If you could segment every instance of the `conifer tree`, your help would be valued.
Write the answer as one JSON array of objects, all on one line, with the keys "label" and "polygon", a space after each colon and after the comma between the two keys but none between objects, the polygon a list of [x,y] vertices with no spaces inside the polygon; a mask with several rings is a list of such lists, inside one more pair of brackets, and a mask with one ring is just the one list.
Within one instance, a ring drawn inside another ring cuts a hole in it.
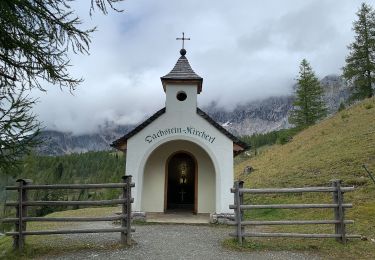
[{"label": "conifer tree", "polygon": [[[22,1],[8,0],[0,0],[0,173],[12,172],[12,168],[30,149],[38,143],[35,139],[41,127],[31,110],[36,101],[28,96],[28,91],[32,89],[46,90],[44,86],[49,83],[58,87],[73,90],[83,79],[71,77],[68,69],[70,65],[69,53],[89,53],[90,35],[95,29],[82,29],[82,22],[75,14],[71,6],[71,0],[51,0],[47,1],[37,0],[26,0]],[[107,15],[108,7],[116,10],[114,4],[123,0],[85,0],[89,7],[91,2],[90,14],[97,9]]]},{"label": "conifer tree", "polygon": [[355,33],[355,41],[349,45],[348,48],[350,52],[346,59],[346,64],[343,70],[343,76],[353,87],[352,100],[358,100],[374,96],[375,74],[375,11],[368,5],[363,2],[361,7],[357,13],[358,20],[353,23],[353,29]]},{"label": "conifer tree", "polygon": [[327,110],[323,98],[324,93],[318,79],[306,59],[303,59],[300,65],[299,77],[297,79],[297,84],[296,95],[295,99],[293,103],[294,108],[293,108],[289,117],[289,122],[293,124],[298,128],[304,128],[308,126],[312,125],[318,121],[326,116]]}]

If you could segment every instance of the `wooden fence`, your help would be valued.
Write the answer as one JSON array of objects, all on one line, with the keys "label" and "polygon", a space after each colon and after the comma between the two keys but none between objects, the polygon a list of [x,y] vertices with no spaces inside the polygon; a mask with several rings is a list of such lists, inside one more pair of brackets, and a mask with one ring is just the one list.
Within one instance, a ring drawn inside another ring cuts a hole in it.
[{"label": "wooden fence", "polygon": [[[122,176],[122,183],[90,184],[66,184],[44,185],[32,185],[32,181],[27,179],[17,179],[18,186],[7,186],[6,190],[18,191],[18,201],[6,202],[4,206],[16,207],[16,218],[6,218],[1,221],[6,222],[15,223],[15,230],[12,232],[7,232],[6,235],[13,236],[14,243],[13,244],[14,248],[21,250],[23,249],[26,235],[41,235],[64,234],[96,233],[121,232],[121,243],[131,245],[131,232],[136,231],[131,226],[131,204],[134,200],[131,196],[131,188],[136,186],[131,182],[132,176]],[[100,189],[102,188],[110,188],[108,189],[118,188],[122,189],[122,194],[120,199],[93,201],[30,201],[28,198],[28,190],[77,189]],[[33,206],[72,206],[76,205],[93,206],[116,205],[122,205],[122,214],[117,216],[97,217],[63,217],[59,218],[41,217],[32,217],[27,215],[27,208]],[[89,229],[49,230],[27,231],[27,222],[80,222],[103,221],[121,220],[121,228]]]},{"label": "wooden fence", "polygon": [[[243,239],[246,237],[290,237],[313,238],[336,238],[336,240],[346,244],[347,238],[360,238],[360,235],[350,235],[346,234],[346,224],[353,224],[354,220],[345,220],[345,209],[352,208],[352,204],[344,203],[344,192],[353,191],[355,187],[341,187],[341,180],[333,180],[330,187],[316,187],[294,188],[266,189],[249,189],[243,188],[244,181],[236,181],[231,191],[234,195],[234,205],[230,205],[230,209],[234,209],[235,215],[235,221],[228,224],[236,226],[235,233],[231,233],[230,236],[237,238],[240,245],[242,245]],[[250,221],[244,220],[244,210],[259,209],[312,209],[310,208],[333,209],[334,220],[292,220],[270,221]],[[333,196],[333,204],[279,204],[257,205],[245,205],[243,196],[245,193],[250,194],[294,193],[303,193],[306,192],[332,192]],[[335,225],[335,234],[312,234],[290,233],[271,233],[249,232],[245,232],[245,226],[272,225],[319,225],[322,224],[331,224]]]}]

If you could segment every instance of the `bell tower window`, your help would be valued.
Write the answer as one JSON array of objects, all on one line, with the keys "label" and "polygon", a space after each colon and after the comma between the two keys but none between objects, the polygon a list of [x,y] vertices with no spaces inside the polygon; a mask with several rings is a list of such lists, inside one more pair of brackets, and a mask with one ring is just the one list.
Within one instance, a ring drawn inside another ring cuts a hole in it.
[{"label": "bell tower window", "polygon": [[183,101],[186,100],[187,96],[187,94],[183,91],[181,91],[177,93],[176,97],[179,101]]}]

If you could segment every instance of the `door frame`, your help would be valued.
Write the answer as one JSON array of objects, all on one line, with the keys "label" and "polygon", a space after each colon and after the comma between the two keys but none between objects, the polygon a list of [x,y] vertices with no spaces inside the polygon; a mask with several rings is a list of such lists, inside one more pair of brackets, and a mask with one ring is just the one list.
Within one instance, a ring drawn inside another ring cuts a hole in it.
[{"label": "door frame", "polygon": [[168,175],[169,171],[168,166],[170,161],[175,155],[180,153],[184,153],[188,155],[193,159],[195,164],[194,175],[195,180],[194,187],[194,205],[193,214],[197,214],[198,204],[198,163],[194,155],[191,153],[187,151],[183,150],[178,150],[180,151],[176,151],[169,155],[169,156],[166,161],[165,166],[165,171],[164,200],[164,212],[165,214],[167,210],[168,200]]}]

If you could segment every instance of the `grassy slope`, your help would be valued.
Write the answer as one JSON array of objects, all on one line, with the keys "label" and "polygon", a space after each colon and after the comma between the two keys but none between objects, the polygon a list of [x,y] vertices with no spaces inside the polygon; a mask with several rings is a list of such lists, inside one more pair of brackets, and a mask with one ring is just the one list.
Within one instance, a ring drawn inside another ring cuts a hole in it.
[{"label": "grassy slope", "polygon": [[[350,233],[360,234],[368,237],[369,241],[351,241],[347,246],[343,246],[330,239],[311,240],[297,239],[255,239],[247,245],[251,248],[259,248],[315,250],[328,257],[356,258],[367,259],[375,258],[375,243],[370,240],[375,238],[375,186],[361,166],[365,163],[375,174],[375,99],[371,98],[355,105],[318,124],[307,129],[299,134],[289,143],[285,145],[276,145],[258,156],[238,164],[235,168],[236,177],[245,181],[245,186],[252,187],[291,187],[314,186],[326,186],[331,179],[341,179],[346,186],[356,185],[356,191],[345,194],[345,202],[353,202],[354,208],[347,210],[348,219],[355,219],[355,224],[348,227]],[[248,218],[257,219],[332,219],[333,213],[326,210],[258,210],[246,214]],[[262,204],[266,202],[272,203],[331,202],[331,194],[300,194],[296,196],[252,196],[254,202]],[[265,228],[266,230],[304,232],[327,232],[332,233],[333,226],[324,227],[308,226],[294,226]],[[243,176],[242,171],[247,164],[254,167],[255,171],[250,176]]]}]

